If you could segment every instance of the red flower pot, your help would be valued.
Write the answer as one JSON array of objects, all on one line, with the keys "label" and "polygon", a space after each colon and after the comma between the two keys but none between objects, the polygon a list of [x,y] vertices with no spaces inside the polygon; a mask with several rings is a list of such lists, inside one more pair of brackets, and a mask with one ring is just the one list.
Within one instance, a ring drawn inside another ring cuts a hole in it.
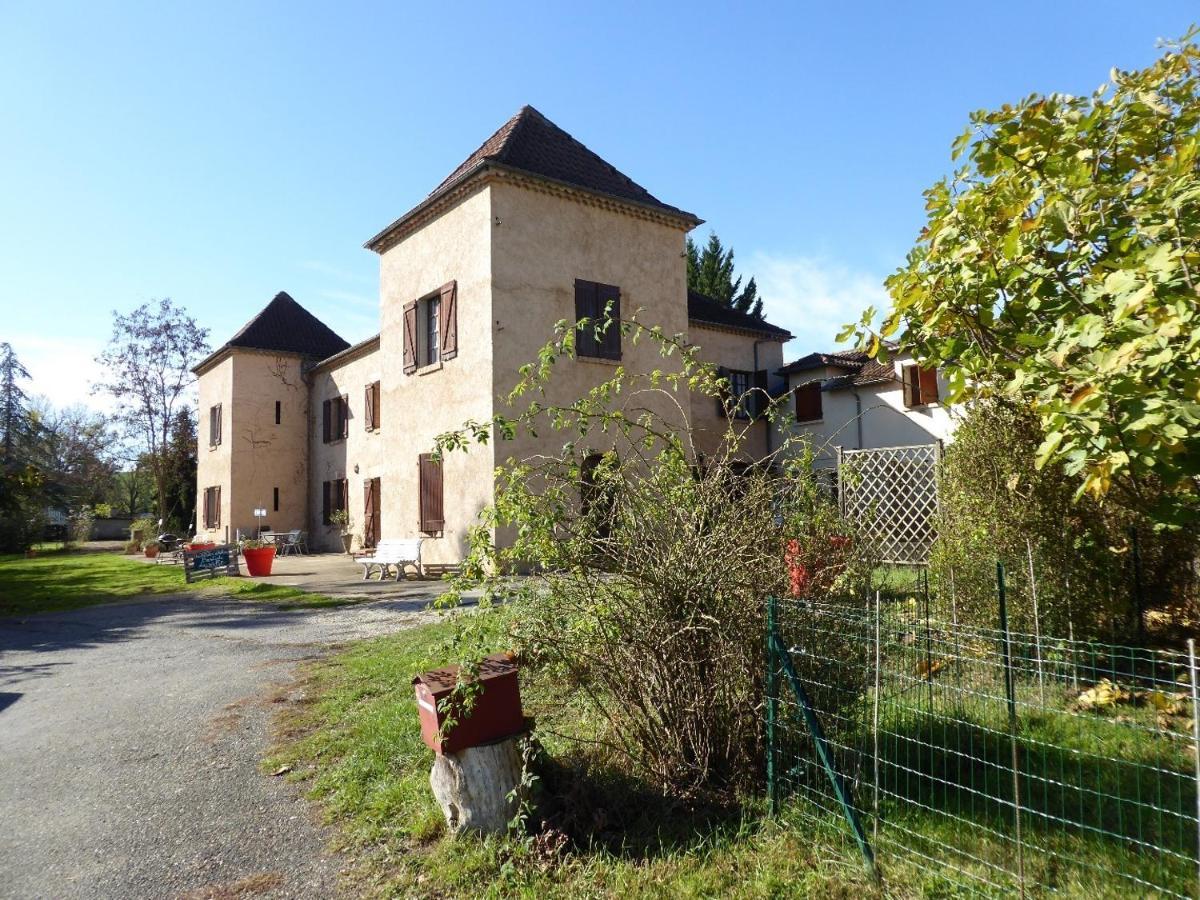
[{"label": "red flower pot", "polygon": [[270,576],[273,560],[276,554],[276,547],[264,547],[266,548],[242,549],[242,555],[245,561],[248,574],[253,577]]}]

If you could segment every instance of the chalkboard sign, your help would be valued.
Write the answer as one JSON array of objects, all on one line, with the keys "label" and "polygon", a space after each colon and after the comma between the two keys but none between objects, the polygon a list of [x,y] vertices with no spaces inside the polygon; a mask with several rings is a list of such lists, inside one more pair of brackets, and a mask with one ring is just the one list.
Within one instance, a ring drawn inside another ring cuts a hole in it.
[{"label": "chalkboard sign", "polygon": [[218,575],[228,575],[235,576],[239,574],[239,551],[237,545],[221,545],[214,547],[184,551],[184,561],[185,581],[189,583],[199,576],[214,577]]}]

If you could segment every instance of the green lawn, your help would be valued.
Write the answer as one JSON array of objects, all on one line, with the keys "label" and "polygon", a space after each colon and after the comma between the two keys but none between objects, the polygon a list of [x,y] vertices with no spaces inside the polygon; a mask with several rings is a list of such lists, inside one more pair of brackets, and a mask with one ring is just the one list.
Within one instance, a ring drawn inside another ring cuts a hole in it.
[{"label": "green lawn", "polygon": [[70,609],[146,595],[200,592],[293,606],[316,607],[341,605],[346,602],[322,595],[303,592],[297,588],[260,582],[245,578],[221,578],[185,584],[181,566],[147,564],[113,553],[51,551],[32,558],[17,556],[0,556],[0,617]]}]

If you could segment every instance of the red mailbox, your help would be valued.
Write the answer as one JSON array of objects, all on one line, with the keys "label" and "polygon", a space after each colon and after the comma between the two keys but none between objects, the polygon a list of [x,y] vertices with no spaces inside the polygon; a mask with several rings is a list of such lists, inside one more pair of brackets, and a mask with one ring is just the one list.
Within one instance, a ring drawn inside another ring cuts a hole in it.
[{"label": "red mailbox", "polygon": [[[526,729],[520,701],[517,664],[511,654],[499,653],[486,657],[479,666],[480,686],[470,711],[464,714],[455,709],[456,703],[444,711],[440,701],[449,696],[457,684],[459,667],[452,665],[418,675],[414,681],[422,738],[427,745],[437,753],[453,752],[519,734]],[[452,716],[458,720],[446,735],[439,736],[443,723]]]}]

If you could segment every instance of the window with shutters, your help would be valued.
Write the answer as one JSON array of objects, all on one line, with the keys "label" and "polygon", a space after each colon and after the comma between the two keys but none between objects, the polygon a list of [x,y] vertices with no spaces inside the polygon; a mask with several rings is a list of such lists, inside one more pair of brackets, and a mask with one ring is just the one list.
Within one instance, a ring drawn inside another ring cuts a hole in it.
[{"label": "window with shutters", "polygon": [[213,529],[220,526],[220,504],[221,490],[220,486],[213,486],[205,489],[203,499],[203,524],[206,529]]},{"label": "window with shutters", "polygon": [[458,350],[457,327],[457,283],[453,281],[443,286],[439,290],[406,305],[404,309],[403,332],[403,372],[409,374],[454,358]]},{"label": "window with shutters", "polygon": [[939,398],[936,369],[923,368],[915,364],[903,366],[902,375],[905,406],[910,408],[937,402]]},{"label": "window with shutters", "polygon": [[816,422],[823,419],[821,382],[814,381],[797,387],[794,393],[795,397],[795,413],[798,423]]},{"label": "window with shutters", "polygon": [[281,424],[281,401],[276,400],[275,403],[275,424],[277,425]]},{"label": "window with shutters", "polygon": [[322,438],[324,443],[329,443],[344,439],[349,435],[350,406],[348,394],[324,400],[322,407]]},{"label": "window with shutters", "polygon": [[328,526],[333,524],[332,519],[333,513],[343,511],[348,508],[348,482],[345,478],[322,482],[322,524]]},{"label": "window with shutters", "polygon": [[576,355],[580,357],[621,360],[620,299],[620,289],[616,286],[576,279],[575,284],[575,318],[577,323],[586,319],[586,323],[576,328]]},{"label": "window with shutters", "polygon": [[209,444],[210,448],[219,446],[222,442],[222,408],[221,403],[210,407],[209,428]]},{"label": "window with shutters", "polygon": [[370,432],[379,429],[380,425],[380,381],[366,385],[364,393],[364,413],[365,429]]},{"label": "window with shutters", "polygon": [[280,492],[279,487],[273,487],[273,511],[278,512],[280,507]]},{"label": "window with shutters", "polygon": [[430,534],[440,533],[444,526],[443,497],[443,482],[441,461],[432,454],[421,454],[418,459],[419,469],[419,526],[421,531]]},{"label": "window with shutters", "polygon": [[381,535],[381,494],[380,490],[381,482],[380,478],[367,479],[364,483],[363,547],[367,548],[376,546]]}]

